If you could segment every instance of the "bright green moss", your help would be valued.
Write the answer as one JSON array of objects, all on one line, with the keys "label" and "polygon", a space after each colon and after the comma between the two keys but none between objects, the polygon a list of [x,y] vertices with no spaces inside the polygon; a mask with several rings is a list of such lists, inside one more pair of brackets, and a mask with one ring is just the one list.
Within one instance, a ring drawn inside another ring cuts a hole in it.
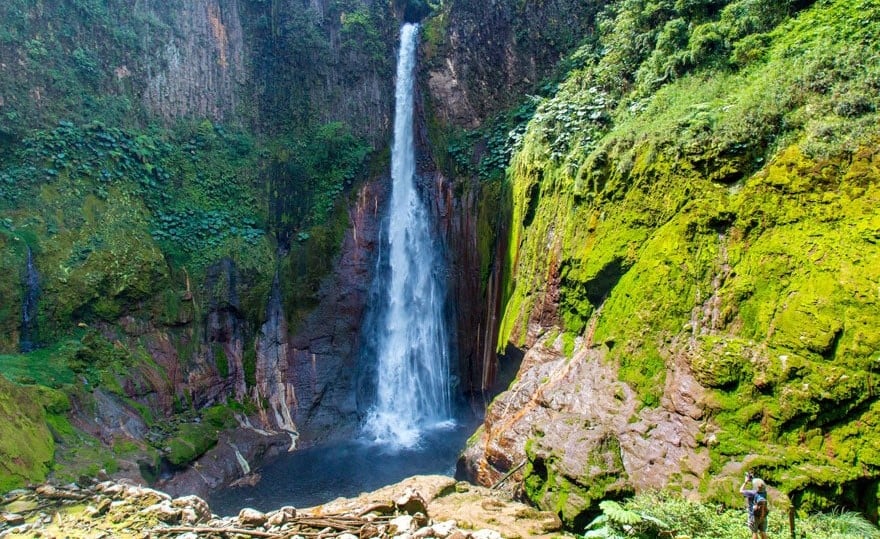
[{"label": "bright green moss", "polygon": [[180,466],[188,464],[203,454],[218,442],[217,428],[209,424],[183,424],[178,429],[176,434],[167,441],[167,458],[173,465]]},{"label": "bright green moss", "polygon": [[221,430],[236,426],[237,422],[234,416],[234,410],[230,406],[224,405],[215,405],[201,410],[201,415],[204,422],[218,430]]},{"label": "bright green moss", "polygon": [[74,381],[75,373],[70,367],[70,362],[79,347],[79,341],[72,339],[57,343],[53,346],[39,349],[26,354],[20,354],[0,355],[0,374],[16,382],[27,384],[38,384],[54,388],[59,388]]},{"label": "bright green moss", "polygon": [[53,438],[46,424],[46,416],[38,393],[32,388],[17,386],[0,375],[0,493],[29,483],[44,481],[55,451]]},{"label": "bright green moss", "polygon": [[[877,357],[880,339],[880,156],[877,152],[879,99],[873,82],[880,73],[863,59],[875,55],[878,24],[864,15],[880,13],[880,2],[818,2],[789,20],[784,13],[747,43],[734,44],[735,69],[716,63],[689,66],[655,88],[644,85],[632,95],[610,93],[620,107],[604,110],[607,122],[589,132],[597,137],[571,147],[547,119],[549,110],[561,115],[598,91],[590,86],[605,78],[627,48],[618,48],[569,76],[556,95],[540,105],[508,172],[513,209],[501,343],[523,343],[528,322],[559,323],[564,331],[585,336],[589,346],[605,346],[622,379],[636,390],[644,406],[658,406],[671,360],[688,359],[698,381],[708,389],[703,404],[711,430],[703,439],[710,450],[713,474],[730,461],[754,462],[765,476],[806,506],[824,508],[858,482],[876,482],[880,472],[862,438],[874,441]],[[532,480],[530,496],[541,499],[547,480]],[[719,33],[735,19],[716,22]],[[546,477],[552,477],[554,463],[548,459]]]}]

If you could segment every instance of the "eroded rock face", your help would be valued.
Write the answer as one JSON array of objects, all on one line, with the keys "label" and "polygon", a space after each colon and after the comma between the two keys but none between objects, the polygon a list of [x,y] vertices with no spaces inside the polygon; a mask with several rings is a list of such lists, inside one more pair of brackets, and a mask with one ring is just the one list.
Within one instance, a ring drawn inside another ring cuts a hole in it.
[{"label": "eroded rock face", "polygon": [[[428,156],[422,158],[421,187],[428,195],[429,208],[434,216],[439,237],[443,243],[447,261],[446,276],[447,300],[452,356],[458,360],[453,367],[460,385],[457,389],[464,394],[476,394],[489,391],[495,381],[498,368],[495,347],[497,336],[496,316],[499,309],[500,267],[489,262],[500,257],[502,243],[499,238],[480,237],[493,228],[496,219],[487,213],[483,198],[484,194],[476,183],[462,193],[457,192],[457,184],[435,169]],[[431,151],[425,143],[420,151],[426,155]],[[483,275],[481,270],[492,267],[488,275]],[[487,247],[494,242],[496,248]]]},{"label": "eroded rock face", "polygon": [[563,353],[561,339],[551,340],[544,336],[526,353],[516,382],[491,404],[479,437],[465,450],[458,469],[483,485],[492,485],[519,466],[510,483],[523,480],[526,494],[541,507],[550,509],[562,506],[562,517],[571,525],[595,503],[607,497],[635,490],[663,487],[673,478],[686,490],[697,488],[701,475],[707,471],[710,463],[707,448],[698,442],[703,411],[698,407],[703,391],[683,362],[678,362],[668,378],[660,408],[639,408],[638,396],[627,385],[619,381],[615,366],[604,361],[602,349],[580,345],[570,358]]},{"label": "eroded rock face", "polygon": [[374,274],[374,254],[379,238],[380,224],[389,186],[385,181],[377,180],[362,187],[350,212],[350,229],[346,232],[333,274],[325,280],[319,292],[319,305],[293,330],[290,342],[291,382],[294,388],[295,400],[292,411],[304,445],[331,437],[344,438],[350,436],[358,421],[357,385],[358,381],[358,357],[360,334],[365,306]]},{"label": "eroded rock face", "polygon": [[[148,109],[168,120],[181,117],[193,116],[223,121],[233,115],[240,103],[240,90],[247,76],[245,65],[245,46],[238,0],[195,0],[182,3],[170,17],[174,30],[164,42],[160,52],[160,62],[149,63],[146,87],[143,98]],[[118,73],[117,77],[124,78],[125,73]],[[153,16],[162,16],[161,9]]]},{"label": "eroded rock face", "polygon": [[444,124],[475,128],[492,112],[510,104],[536,85],[563,56],[585,35],[591,32],[594,16],[603,1],[554,0],[549,2],[497,2],[479,3],[457,0],[447,3],[445,18],[448,24],[443,42],[429,44],[432,48],[426,68],[428,86],[437,116]]},{"label": "eroded rock face", "polygon": [[220,395],[208,395],[206,400],[221,400],[224,393],[240,400],[246,395],[246,387],[243,364],[244,338],[247,328],[239,298],[238,284],[239,276],[235,263],[229,259],[223,259],[208,270],[206,287],[208,291],[208,311],[205,322],[205,354],[208,365],[212,366],[218,377]]},{"label": "eroded rock face", "polygon": [[291,414],[291,408],[295,405],[296,399],[293,386],[290,381],[288,331],[288,327],[283,308],[278,280],[276,275],[267,308],[267,318],[256,340],[256,386],[254,387],[253,402],[259,403],[261,419],[264,425],[290,432],[298,432]]}]

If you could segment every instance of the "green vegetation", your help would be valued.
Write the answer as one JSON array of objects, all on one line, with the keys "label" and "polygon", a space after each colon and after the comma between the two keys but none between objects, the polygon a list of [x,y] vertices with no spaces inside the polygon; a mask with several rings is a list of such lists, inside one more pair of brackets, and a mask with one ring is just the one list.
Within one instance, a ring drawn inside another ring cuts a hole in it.
[{"label": "green vegetation", "polygon": [[[202,387],[182,387],[187,372],[205,367],[205,376],[229,377],[233,360],[203,327],[210,309],[231,310],[243,343],[245,384],[255,385],[254,334],[263,322],[273,277],[278,273],[289,317],[294,322],[307,312],[341,242],[348,217],[342,206],[355,183],[365,178],[371,149],[364,134],[381,130],[364,117],[333,121],[340,111],[325,110],[344,101],[340,83],[392,68],[396,22],[389,17],[389,5],[348,0],[333,0],[322,13],[312,9],[283,10],[279,2],[253,2],[237,5],[238,13],[206,13],[220,50],[219,64],[229,67],[237,100],[234,107],[176,116],[174,101],[200,100],[183,89],[162,88],[170,48],[186,69],[199,70],[200,54],[214,55],[213,43],[198,43],[192,52],[180,32],[193,22],[174,19],[190,8],[104,0],[49,0],[40,3],[12,0],[0,4],[0,71],[0,317],[0,373],[22,386],[16,391],[46,394],[53,387],[70,396],[76,412],[56,406],[42,418],[30,414],[56,437],[58,455],[27,465],[29,472],[0,471],[0,491],[8,480],[41,480],[48,471],[61,480],[141,461],[146,472],[155,474],[161,451],[176,465],[185,465],[217,441],[217,430],[233,426],[229,414],[207,410],[201,424],[192,405]],[[98,391],[127,414],[139,417],[150,431],[149,443],[121,437],[102,441],[75,427],[95,418]],[[28,249],[32,251],[39,278],[37,351],[18,355],[24,270]],[[151,92],[166,92],[167,109],[149,103]],[[243,65],[232,65],[236,47],[243,48]]]},{"label": "green vegetation", "polygon": [[75,374],[70,364],[70,360],[79,347],[79,340],[65,340],[53,346],[36,350],[28,354],[16,354],[0,355],[0,375],[5,376],[8,380],[21,384],[38,384],[47,388],[56,388],[73,383]]},{"label": "green vegetation", "polygon": [[175,466],[185,466],[216,445],[220,431],[233,427],[237,425],[232,408],[225,405],[216,405],[200,410],[198,422],[187,422],[176,425],[167,438],[163,450],[168,461]]},{"label": "green vegetation", "polygon": [[[145,120],[127,76],[137,73],[143,67],[138,58],[155,44],[140,39],[144,34],[160,38],[169,34],[171,28],[146,9],[131,9],[125,2],[117,0],[93,1],[49,1],[37,6],[26,0],[10,0],[0,5],[0,20],[4,21],[0,34],[0,54],[6,59],[0,86],[3,102],[0,106],[0,138],[7,139],[25,135],[36,126],[49,125],[66,118],[80,124],[98,117],[113,125],[130,125]],[[65,21],[61,26],[55,21]]]},{"label": "green vegetation", "polygon": [[[880,3],[875,1],[765,2],[760,1],[688,2],[631,0],[609,4],[596,30],[569,59],[569,71],[553,96],[540,99],[507,169],[506,183],[512,202],[504,309],[499,345],[524,343],[528,321],[547,320],[547,297],[559,298],[555,314],[564,331],[585,336],[591,346],[604,348],[623,380],[636,390],[644,407],[658,407],[670,363],[687,357],[699,381],[709,388],[705,419],[719,430],[708,446],[715,475],[730,461],[752,463],[802,510],[828,510],[840,504],[876,515],[880,463],[873,448],[878,405],[875,391],[880,319],[876,291],[880,282],[880,212],[880,167],[875,149],[880,138],[880,63],[869,61],[880,53]],[[731,504],[737,494],[705,482],[704,496]],[[554,508],[542,489],[525,489],[532,499]],[[550,486],[561,500],[570,489]]]},{"label": "green vegetation", "polygon": [[[692,539],[707,539],[746,536],[748,532],[745,523],[745,510],[741,508],[727,508],[690,501],[674,495],[659,492],[641,494],[621,502],[606,500],[598,505],[603,512],[588,525],[582,538],[623,538],[688,537]],[[796,529],[798,536],[820,539],[833,539],[854,538],[871,539],[880,537],[880,530],[856,512],[834,511],[829,513],[797,514]],[[768,522],[768,535],[772,537],[788,537],[790,533],[788,515],[784,508],[772,508]]]},{"label": "green vegetation", "polygon": [[24,388],[11,383],[0,374],[0,492],[23,486],[31,482],[38,482],[44,480],[51,464],[54,451],[54,441],[46,424],[45,413],[38,393],[32,388]]}]

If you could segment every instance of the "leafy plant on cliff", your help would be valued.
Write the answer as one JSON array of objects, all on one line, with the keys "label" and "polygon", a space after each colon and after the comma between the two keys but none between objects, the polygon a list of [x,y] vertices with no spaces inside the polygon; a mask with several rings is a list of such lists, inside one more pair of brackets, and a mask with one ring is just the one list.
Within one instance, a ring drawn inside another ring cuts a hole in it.
[{"label": "leafy plant on cliff", "polygon": [[353,135],[345,125],[339,122],[331,122],[300,135],[290,135],[281,140],[275,152],[275,162],[268,169],[270,185],[270,202],[276,233],[289,235],[294,231],[303,231],[311,226],[322,225],[328,221],[342,194],[363,171],[369,148],[365,141]]}]

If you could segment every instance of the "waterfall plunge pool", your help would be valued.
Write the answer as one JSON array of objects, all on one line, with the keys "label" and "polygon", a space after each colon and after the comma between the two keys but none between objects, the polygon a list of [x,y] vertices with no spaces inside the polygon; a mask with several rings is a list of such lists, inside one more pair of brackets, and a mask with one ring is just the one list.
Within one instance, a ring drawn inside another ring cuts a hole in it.
[{"label": "waterfall plunge pool", "polygon": [[393,484],[413,475],[433,474],[454,475],[457,458],[464,447],[467,439],[475,430],[482,419],[470,415],[458,418],[456,423],[424,431],[421,442],[413,448],[393,450],[386,446],[363,440],[355,440],[316,446],[286,454],[269,463],[260,470],[261,480],[256,486],[221,489],[207,498],[213,512],[222,516],[236,516],[242,507],[248,507],[266,512],[287,505],[302,508],[322,504],[339,497],[352,497]]}]

